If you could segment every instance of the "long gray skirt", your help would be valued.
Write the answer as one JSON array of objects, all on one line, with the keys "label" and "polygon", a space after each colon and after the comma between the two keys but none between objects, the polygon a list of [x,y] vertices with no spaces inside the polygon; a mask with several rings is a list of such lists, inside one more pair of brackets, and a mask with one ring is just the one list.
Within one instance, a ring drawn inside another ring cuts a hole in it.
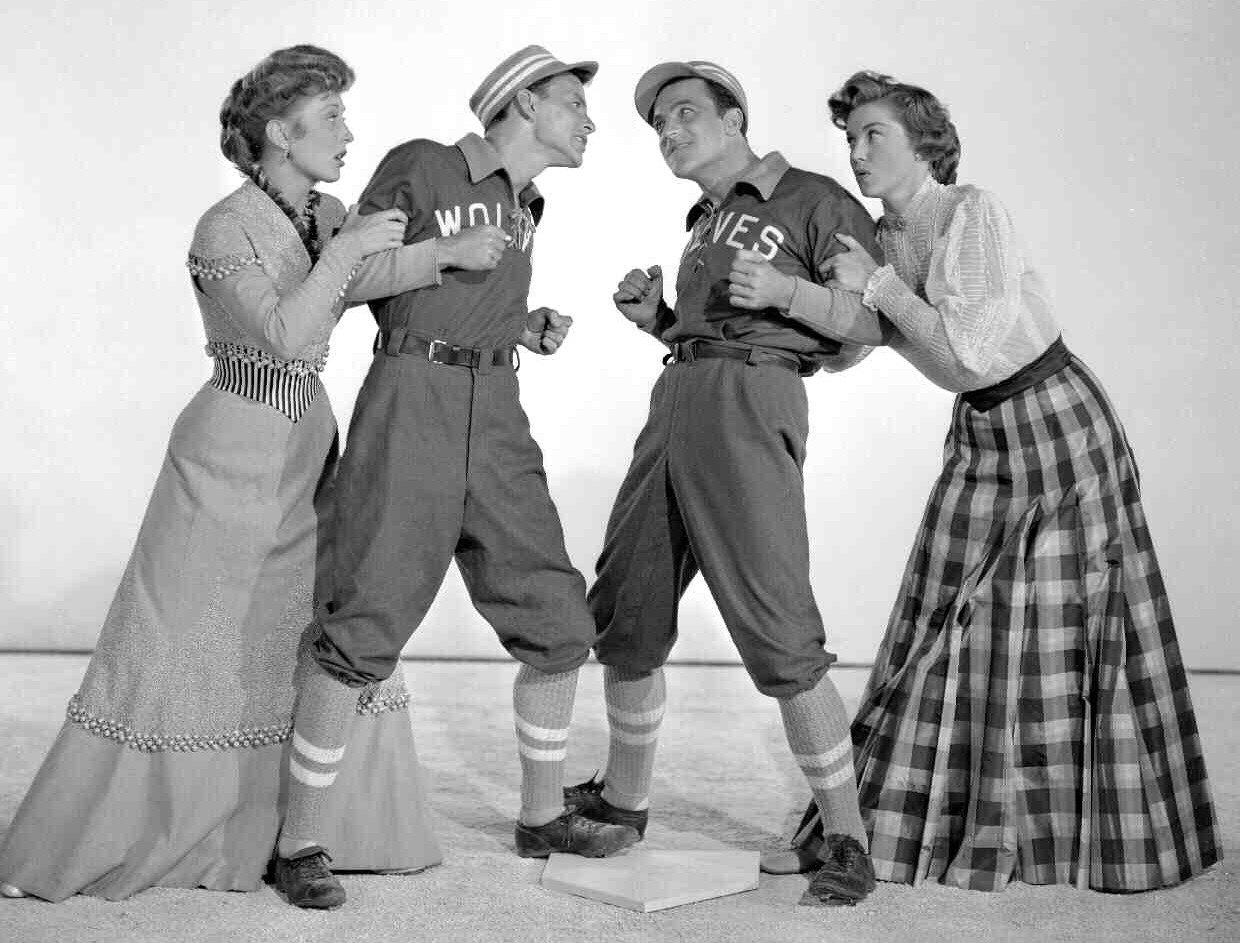
[{"label": "long gray skirt", "polygon": [[[296,424],[268,406],[205,385],[179,416],[134,548],[80,689],[70,702],[66,721],[0,845],[0,879],[48,901],[83,893],[119,900],[152,885],[239,890],[258,889],[273,851],[286,797],[286,756],[300,660],[312,614],[317,572],[325,571],[336,442],[336,423],[323,390]],[[388,682],[362,690],[341,771],[330,794],[329,833],[322,837],[340,870],[416,869],[435,864],[442,858],[429,823],[413,740],[404,678],[399,669]]]}]

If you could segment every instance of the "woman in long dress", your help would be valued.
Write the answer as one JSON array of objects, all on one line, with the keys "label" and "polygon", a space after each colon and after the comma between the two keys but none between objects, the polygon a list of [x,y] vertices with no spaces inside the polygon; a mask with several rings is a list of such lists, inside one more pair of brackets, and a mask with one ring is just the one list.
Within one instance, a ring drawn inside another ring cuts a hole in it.
[{"label": "woman in long dress", "polygon": [[[999,200],[987,191],[955,183],[960,145],[946,108],[929,92],[873,73],[855,73],[830,100],[833,122],[847,133],[853,171],[863,195],[883,200],[878,236],[888,264],[880,265],[854,240],[825,266],[828,286],[797,285],[790,316],[840,339],[890,345],[937,385],[958,393],[938,478],[916,537],[895,606],[852,729],[860,802],[878,878],[1000,891],[1010,880],[1134,892],[1183,882],[1219,860],[1221,849],[1197,728],[1171,613],[1140,499],[1138,471],[1126,435],[1097,378],[1064,344],[1044,287]],[[763,865],[774,872],[812,868],[822,832],[812,802],[791,853],[768,855]],[[875,318],[861,322],[832,318],[831,292],[858,291]]]},{"label": "woman in long dress", "polygon": [[[337,179],[350,140],[341,98],[354,74],[340,58],[313,45],[275,51],[234,84],[220,111],[222,151],[247,177],[240,187],[204,213],[194,234],[187,265],[214,364],[214,374],[179,415],[134,548],[80,688],[68,703],[67,719],[0,845],[0,881],[7,896],[32,895],[56,902],[79,892],[119,900],[153,885],[238,890],[259,888],[275,845],[286,788],[282,781],[303,637],[311,619],[317,573],[324,572],[337,434],[333,411],[318,376],[327,358],[329,336],[345,305],[437,282],[442,267],[487,268],[500,232],[484,226],[444,239],[403,246],[404,216],[397,210],[361,217],[312,186]],[[340,869],[403,870],[432,866],[442,857],[429,824],[411,730],[407,689],[399,669],[390,680],[361,692],[340,780],[331,795],[331,845]]]}]

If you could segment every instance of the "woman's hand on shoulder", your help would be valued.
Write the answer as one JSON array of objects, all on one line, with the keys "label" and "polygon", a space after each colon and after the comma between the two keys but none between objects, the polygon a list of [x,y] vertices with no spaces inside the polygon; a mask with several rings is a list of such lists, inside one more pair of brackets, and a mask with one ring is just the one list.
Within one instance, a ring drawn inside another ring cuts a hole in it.
[{"label": "woman's hand on shoulder", "polygon": [[360,214],[358,207],[355,203],[349,209],[345,219],[335,238],[345,238],[354,242],[360,256],[364,257],[403,245],[405,229],[408,220],[406,215],[402,210],[395,208],[380,211],[366,215]]}]

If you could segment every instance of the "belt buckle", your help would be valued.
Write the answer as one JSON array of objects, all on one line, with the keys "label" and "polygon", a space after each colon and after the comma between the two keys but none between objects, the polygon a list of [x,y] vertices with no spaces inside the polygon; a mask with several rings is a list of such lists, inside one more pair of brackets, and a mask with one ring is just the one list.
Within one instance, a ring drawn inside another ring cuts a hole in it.
[{"label": "belt buckle", "polygon": [[427,358],[430,362],[443,364],[446,361],[439,359],[441,356],[440,349],[449,350],[453,346],[441,340],[436,339],[428,342]]}]

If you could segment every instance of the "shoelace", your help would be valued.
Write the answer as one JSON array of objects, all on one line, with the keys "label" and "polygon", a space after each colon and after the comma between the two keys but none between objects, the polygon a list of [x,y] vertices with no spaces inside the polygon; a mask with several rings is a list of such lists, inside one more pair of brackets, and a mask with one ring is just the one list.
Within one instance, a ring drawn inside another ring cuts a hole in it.
[{"label": "shoelace", "polygon": [[859,846],[852,841],[841,841],[834,847],[831,858],[839,865],[840,869],[847,872],[853,868],[860,852]]},{"label": "shoelace", "polygon": [[300,878],[305,879],[316,879],[330,877],[331,873],[326,861],[326,856],[321,853],[299,859],[294,863],[294,867]]},{"label": "shoelace", "polygon": [[575,817],[579,820],[576,824],[577,828],[590,834],[597,833],[607,826],[605,823],[590,819],[584,816],[576,815]]}]

